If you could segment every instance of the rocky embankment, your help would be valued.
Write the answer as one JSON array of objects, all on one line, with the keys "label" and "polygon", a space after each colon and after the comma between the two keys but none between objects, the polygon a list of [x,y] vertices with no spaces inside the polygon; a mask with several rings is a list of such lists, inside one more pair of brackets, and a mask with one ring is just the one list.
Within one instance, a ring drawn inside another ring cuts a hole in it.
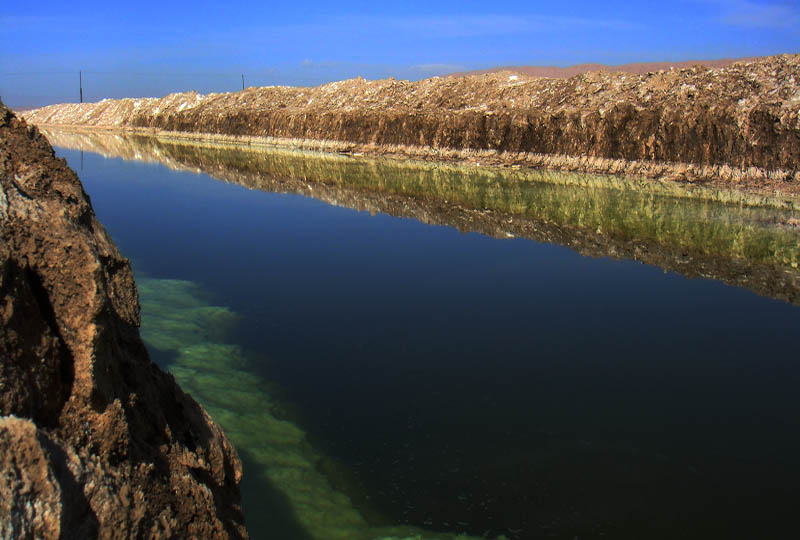
[{"label": "rocky embankment", "polygon": [[800,192],[800,55],[782,55],[737,63],[719,70],[699,67],[642,74],[595,72],[564,79],[537,78],[506,72],[415,81],[353,79],[312,88],[286,87],[252,88],[236,93],[202,95],[192,92],[162,98],[107,100],[96,103],[55,105],[24,113],[25,118],[36,125],[81,126],[94,129],[135,129],[219,137],[238,137],[251,142],[300,144],[304,141],[319,141],[319,147],[348,151],[548,168],[696,181],[702,180],[742,189]]},{"label": "rocky embankment", "polygon": [[118,251],[95,214],[77,176],[55,154],[45,138],[0,105],[0,472],[0,538],[140,538],[145,537],[246,538],[238,487],[242,466],[231,443],[203,409],[177,386],[173,378],[151,363],[138,331],[140,320],[138,297],[129,263]]}]

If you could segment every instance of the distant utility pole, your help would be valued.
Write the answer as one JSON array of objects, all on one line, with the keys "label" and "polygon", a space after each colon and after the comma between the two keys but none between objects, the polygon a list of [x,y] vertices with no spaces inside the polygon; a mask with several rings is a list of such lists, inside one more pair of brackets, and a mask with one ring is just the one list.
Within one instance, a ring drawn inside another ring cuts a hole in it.
[{"label": "distant utility pole", "polygon": [[242,81],[242,90],[246,89],[245,88],[244,80],[244,76],[243,74],[241,75]]},{"label": "distant utility pole", "polygon": [[79,79],[80,99],[80,103],[83,103],[82,81],[82,71],[79,71]]}]

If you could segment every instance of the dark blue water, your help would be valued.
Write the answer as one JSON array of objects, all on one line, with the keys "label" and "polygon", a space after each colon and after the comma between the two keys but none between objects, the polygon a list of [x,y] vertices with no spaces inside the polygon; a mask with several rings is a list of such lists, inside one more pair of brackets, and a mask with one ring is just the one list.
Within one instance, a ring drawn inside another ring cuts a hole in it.
[{"label": "dark blue water", "polygon": [[[373,519],[511,538],[761,538],[793,536],[800,493],[800,308],[711,280],[691,279],[635,262],[583,257],[568,248],[520,239],[497,239],[381,214],[371,215],[304,197],[255,191],[197,174],[85,154],[59,150],[80,176],[99,217],[139,273],[194,281],[214,293],[215,301],[242,314],[236,341],[268,359],[258,373],[280,387],[295,419],[329,458],[328,466],[356,504]],[[244,494],[251,508],[257,493]]]}]

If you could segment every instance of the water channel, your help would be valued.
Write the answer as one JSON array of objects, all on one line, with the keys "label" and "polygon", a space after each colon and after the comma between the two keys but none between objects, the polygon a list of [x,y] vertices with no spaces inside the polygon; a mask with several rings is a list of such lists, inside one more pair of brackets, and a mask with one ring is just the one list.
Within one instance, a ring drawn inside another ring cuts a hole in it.
[{"label": "water channel", "polygon": [[57,150],[79,174],[97,214],[134,267],[143,307],[143,337],[153,358],[208,410],[236,444],[244,463],[243,503],[251,537],[284,539],[463,538],[762,538],[792,535],[800,493],[800,211],[790,205],[756,206],[725,194],[710,202],[701,190],[612,178],[461,167],[287,151],[202,145],[144,137],[47,132]]}]

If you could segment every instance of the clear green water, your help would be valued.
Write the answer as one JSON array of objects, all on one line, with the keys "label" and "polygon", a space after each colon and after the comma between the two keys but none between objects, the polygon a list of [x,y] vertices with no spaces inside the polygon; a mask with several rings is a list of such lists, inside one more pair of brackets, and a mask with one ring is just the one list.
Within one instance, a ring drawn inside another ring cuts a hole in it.
[{"label": "clear green water", "polygon": [[709,203],[686,194],[630,193],[595,179],[504,177],[502,173],[277,152],[264,153],[121,139],[104,143],[103,152],[149,159],[172,167],[84,154],[59,148],[83,180],[99,216],[135,267],[142,300],[144,338],[153,356],[224,426],[246,463],[243,493],[247,520],[253,538],[308,538],[445,537],[461,532],[491,538],[753,538],[791,534],[800,482],[800,427],[797,290],[798,232],[793,211]]}]

